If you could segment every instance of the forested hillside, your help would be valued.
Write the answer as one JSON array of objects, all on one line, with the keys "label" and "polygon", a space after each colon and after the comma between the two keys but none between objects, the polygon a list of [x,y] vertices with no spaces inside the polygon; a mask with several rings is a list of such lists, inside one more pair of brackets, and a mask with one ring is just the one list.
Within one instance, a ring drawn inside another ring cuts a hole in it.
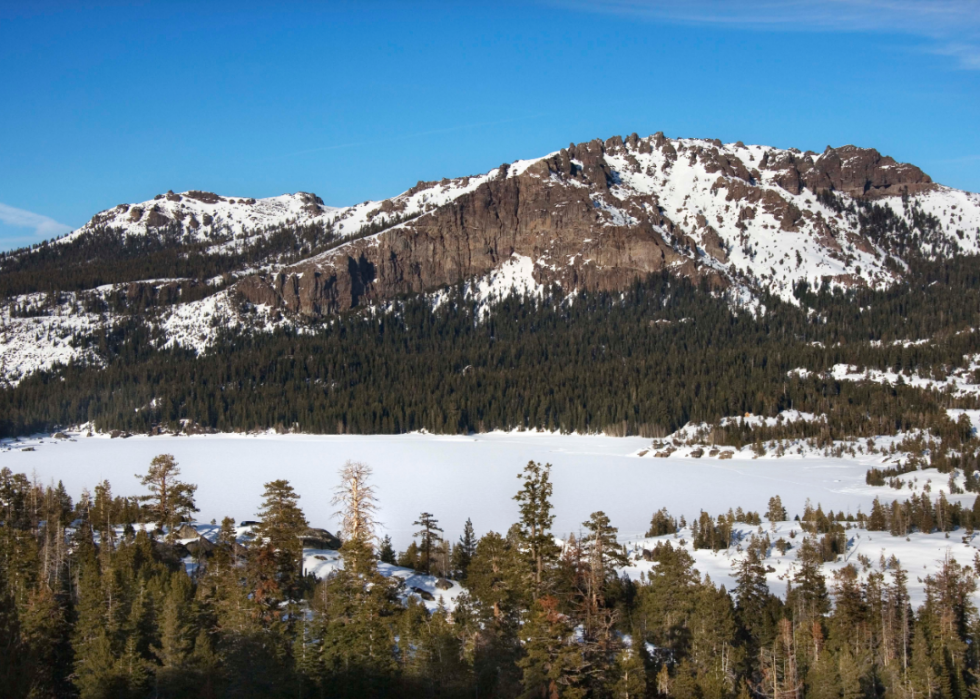
[{"label": "forested hillside", "polygon": [[917,261],[905,282],[883,291],[796,288],[801,307],[766,296],[764,312],[734,311],[725,299],[665,272],[654,275],[621,293],[585,292],[569,297],[556,287],[540,300],[510,297],[486,309],[457,292],[436,308],[427,298],[409,298],[377,314],[350,313],[331,322],[269,333],[223,332],[214,350],[200,356],[186,349],[155,349],[151,330],[137,317],[90,340],[109,360],[104,368],[74,365],[31,376],[14,388],[0,391],[0,434],[13,435],[91,421],[98,429],[148,432],[155,428],[176,431],[189,421],[198,428],[225,431],[275,428],[316,433],[391,433],[423,429],[448,433],[517,428],[664,436],[690,421],[709,422],[747,412],[771,416],[788,407],[828,415],[835,438],[928,428],[947,407],[975,407],[974,394],[943,395],[915,387],[839,380],[824,372],[841,363],[938,379],[960,370],[972,381],[971,359],[980,352],[975,316],[980,305],[980,267],[976,258],[965,256],[944,262]]}]

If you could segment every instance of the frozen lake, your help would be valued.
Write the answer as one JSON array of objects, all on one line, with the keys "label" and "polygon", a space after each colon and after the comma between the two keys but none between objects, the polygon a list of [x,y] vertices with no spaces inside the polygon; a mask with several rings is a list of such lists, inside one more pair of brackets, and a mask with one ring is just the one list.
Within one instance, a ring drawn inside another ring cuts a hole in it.
[{"label": "frozen lake", "polygon": [[[665,459],[636,458],[636,453],[650,445],[648,439],[528,433],[494,433],[465,436],[408,435],[392,436],[234,435],[133,437],[126,439],[76,436],[74,443],[46,438],[5,444],[0,456],[0,466],[35,476],[43,483],[62,480],[72,497],[108,478],[115,494],[132,495],[144,492],[133,475],[145,473],[151,459],[159,453],[173,453],[182,468],[182,479],[197,484],[198,519],[205,521],[231,515],[238,521],[256,518],[264,483],[281,477],[290,481],[301,497],[300,502],[311,524],[335,530],[330,502],[340,466],[348,459],[363,461],[373,466],[384,528],[400,549],[409,544],[418,513],[428,511],[437,517],[451,541],[457,538],[467,517],[471,517],[478,535],[492,529],[503,533],[516,519],[517,475],[529,460],[553,463],[555,534],[578,532],[582,522],[595,510],[605,510],[624,539],[644,534],[654,511],[665,506],[675,515],[696,516],[702,508],[715,515],[739,506],[764,513],[770,496],[779,494],[791,516],[801,514],[807,497],[827,509],[868,512],[876,492],[889,501],[903,496],[888,488],[871,488],[863,482],[868,468],[880,463],[880,457],[835,458],[789,456],[754,459],[744,453],[731,460],[673,457]],[[34,452],[22,451],[23,446],[35,446]]]}]

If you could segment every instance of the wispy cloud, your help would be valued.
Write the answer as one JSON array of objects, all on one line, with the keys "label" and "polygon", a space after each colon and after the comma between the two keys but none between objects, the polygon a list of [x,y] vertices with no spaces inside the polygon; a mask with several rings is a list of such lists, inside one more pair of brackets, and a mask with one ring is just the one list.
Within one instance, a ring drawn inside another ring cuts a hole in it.
[{"label": "wispy cloud", "polygon": [[903,34],[925,39],[930,52],[955,58],[961,68],[980,69],[980,2],[976,0],[818,0],[626,0],[551,0],[550,4],[585,11],[594,11],[688,24],[710,24],[766,30],[822,32],[861,32]]},{"label": "wispy cloud", "polygon": [[0,202],[0,222],[10,226],[22,228],[32,228],[38,236],[47,238],[65,234],[73,229],[69,226],[58,222],[48,217],[25,210],[12,207]]}]

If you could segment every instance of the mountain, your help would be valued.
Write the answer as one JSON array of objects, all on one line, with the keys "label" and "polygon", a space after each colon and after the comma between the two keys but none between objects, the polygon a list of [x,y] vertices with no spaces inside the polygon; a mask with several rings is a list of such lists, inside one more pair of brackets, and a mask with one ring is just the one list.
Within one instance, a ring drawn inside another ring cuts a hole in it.
[{"label": "mountain", "polygon": [[169,192],[146,202],[120,205],[96,215],[85,226],[55,241],[3,255],[0,264],[3,327],[0,331],[0,380],[11,386],[37,371],[74,361],[98,365],[107,362],[106,350],[91,339],[136,318],[146,325],[153,347],[185,347],[204,352],[228,328],[259,332],[285,327],[303,328],[355,308],[380,307],[416,294],[438,295],[461,284],[477,300],[503,296],[512,288],[538,295],[558,284],[564,294],[625,291],[636,280],[658,272],[686,278],[736,307],[761,312],[766,297],[798,305],[802,288],[887,289],[906,279],[910,258],[949,259],[980,252],[980,196],[936,184],[918,168],[867,149],[845,146],[818,153],[698,139],[670,139],[659,134],[576,143],[543,157],[506,164],[483,175],[421,183],[390,199],[338,208],[327,207],[317,195],[302,192],[264,199],[221,196],[205,191]]}]

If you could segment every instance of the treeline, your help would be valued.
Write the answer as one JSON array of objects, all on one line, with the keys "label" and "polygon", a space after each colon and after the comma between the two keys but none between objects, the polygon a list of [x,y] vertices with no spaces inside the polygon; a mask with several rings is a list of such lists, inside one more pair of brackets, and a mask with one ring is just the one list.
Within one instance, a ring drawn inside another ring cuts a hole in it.
[{"label": "treeline", "polygon": [[[258,522],[244,537],[226,517],[213,543],[190,557],[174,530],[195,511],[193,486],[181,481],[178,465],[166,455],[157,457],[141,480],[150,493],[139,499],[115,497],[106,481],[74,504],[61,486],[47,488],[7,470],[0,472],[0,647],[0,680],[6,697],[612,697],[743,698],[752,697],[967,697],[976,692],[980,655],[976,643],[975,574],[948,557],[924,578],[925,604],[912,608],[907,573],[896,559],[845,566],[827,579],[822,566],[828,551],[816,534],[841,526],[838,518],[811,510],[804,516],[799,537],[774,543],[762,532],[737,542],[745,553],[735,559],[735,587],[728,592],[694,570],[694,558],[667,538],[642,554],[655,565],[639,581],[617,574],[628,558],[608,515],[597,511],[584,523],[580,538],[554,539],[550,466],[528,463],[516,493],[520,519],[506,532],[474,537],[471,524],[454,546],[440,540],[438,521],[430,512],[420,514],[415,543],[398,557],[422,572],[438,572],[460,579],[466,590],[451,611],[440,605],[432,612],[378,571],[377,560],[395,559],[389,540],[373,544],[375,502],[369,466],[349,462],[342,471],[336,499],[343,518],[343,567],[321,581],[303,574],[300,534],[308,525],[297,494],[285,480],[267,482]],[[765,562],[772,547],[797,549],[797,563],[784,599],[769,592]],[[650,530],[661,536],[678,525],[663,509],[654,515]],[[715,536],[711,517],[701,514],[696,536]],[[787,515],[776,497],[765,515],[775,521]]]}]

